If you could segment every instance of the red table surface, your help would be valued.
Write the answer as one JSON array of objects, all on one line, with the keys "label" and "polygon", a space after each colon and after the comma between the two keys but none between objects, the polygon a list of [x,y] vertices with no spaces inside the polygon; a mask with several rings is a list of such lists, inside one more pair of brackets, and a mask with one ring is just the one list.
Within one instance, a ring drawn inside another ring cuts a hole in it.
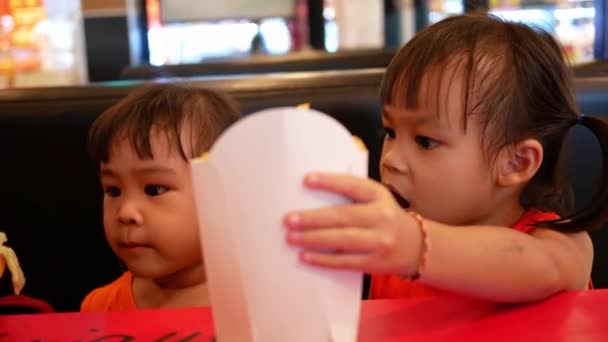
[{"label": "red table surface", "polygon": [[[559,294],[541,303],[513,306],[504,306],[457,297],[443,297],[415,300],[363,301],[359,331],[359,341],[516,341],[608,341],[608,289]],[[37,341],[41,342],[62,341],[84,342],[101,341],[160,341],[165,342],[210,341],[214,337],[211,313],[208,307],[164,310],[145,310],[129,312],[97,313],[71,313],[0,316],[0,342]]]}]

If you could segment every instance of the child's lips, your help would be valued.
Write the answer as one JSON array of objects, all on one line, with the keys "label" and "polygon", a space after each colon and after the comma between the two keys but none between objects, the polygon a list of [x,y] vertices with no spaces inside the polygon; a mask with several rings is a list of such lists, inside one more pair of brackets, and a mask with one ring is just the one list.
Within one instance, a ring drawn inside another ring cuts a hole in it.
[{"label": "child's lips", "polygon": [[132,250],[144,248],[148,248],[150,247],[149,245],[133,242],[123,242],[119,245],[124,248],[127,249]]}]

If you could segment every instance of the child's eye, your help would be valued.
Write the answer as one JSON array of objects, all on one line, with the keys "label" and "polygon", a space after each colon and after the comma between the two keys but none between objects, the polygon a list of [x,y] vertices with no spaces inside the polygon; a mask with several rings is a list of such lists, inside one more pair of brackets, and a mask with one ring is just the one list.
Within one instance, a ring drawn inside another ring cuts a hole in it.
[{"label": "child's eye", "polygon": [[439,142],[431,138],[424,136],[417,135],[415,138],[416,143],[424,149],[429,150],[433,149],[439,145]]},{"label": "child's eye", "polygon": [[149,196],[157,196],[162,194],[169,190],[168,189],[168,188],[164,186],[160,185],[147,185],[146,187],[145,185],[144,192]]},{"label": "child's eye", "polygon": [[388,139],[394,139],[396,135],[395,131],[392,129],[387,127],[383,127],[382,132],[383,132],[383,136]]},{"label": "child's eye", "polygon": [[120,196],[121,192],[119,188],[117,187],[111,186],[104,188],[104,192],[107,196],[112,197],[116,197]]}]

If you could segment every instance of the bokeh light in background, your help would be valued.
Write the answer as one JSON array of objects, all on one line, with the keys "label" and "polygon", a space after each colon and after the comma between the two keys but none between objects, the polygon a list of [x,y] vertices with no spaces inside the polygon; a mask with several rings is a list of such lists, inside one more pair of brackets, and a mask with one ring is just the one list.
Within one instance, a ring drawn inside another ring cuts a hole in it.
[{"label": "bokeh light in background", "polygon": [[292,44],[290,32],[286,20],[282,18],[266,18],[259,21],[259,25],[249,20],[224,20],[209,22],[196,22],[161,24],[161,18],[159,0],[146,0],[148,21],[148,38],[150,54],[150,64],[157,65],[191,63],[197,63],[208,59],[245,56],[251,54],[254,47],[254,39],[259,32],[261,36],[261,47],[266,54],[284,54],[290,52]]}]

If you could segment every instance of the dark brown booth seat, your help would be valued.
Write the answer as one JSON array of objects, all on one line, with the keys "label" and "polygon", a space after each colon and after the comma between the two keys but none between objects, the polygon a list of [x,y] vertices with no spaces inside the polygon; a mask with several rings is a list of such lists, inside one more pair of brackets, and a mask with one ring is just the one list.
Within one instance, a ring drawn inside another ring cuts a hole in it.
[{"label": "dark brown booth seat", "polygon": [[[0,190],[0,228],[7,232],[10,244],[18,253],[27,277],[25,293],[48,301],[59,310],[77,310],[81,300],[88,291],[117,277],[121,271],[120,266],[108,247],[103,235],[101,214],[102,196],[96,174],[96,166],[91,164],[86,154],[85,141],[88,128],[98,114],[127,93],[139,82],[117,82],[80,87],[11,90],[0,92],[0,178],[4,182]],[[246,114],[267,107],[301,104],[306,102],[336,118],[355,134],[363,139],[370,150],[370,176],[378,178],[377,168],[381,146],[379,106],[377,93],[383,69],[364,70],[297,73],[210,79],[185,79],[180,82],[226,91],[239,99]],[[576,129],[574,137],[572,166],[578,171],[574,183],[580,199],[594,189],[593,180],[598,176],[599,155],[592,137],[584,130]],[[608,114],[608,78],[577,81],[578,97],[584,112],[588,114]],[[608,237],[603,233],[595,234],[596,257],[594,280],[597,286],[608,286]]]},{"label": "dark brown booth seat", "polygon": [[257,74],[283,72],[305,71],[343,70],[367,68],[386,67],[396,52],[394,49],[373,49],[367,50],[340,51],[333,53],[318,50],[302,51],[279,56],[258,55],[238,58],[209,60],[200,63],[158,66],[145,65],[141,66],[128,66],[121,71],[121,79],[150,79],[168,77],[181,77],[250,74]]},{"label": "dark brown booth seat", "polygon": [[598,60],[594,61],[578,64],[572,67],[575,77],[581,78],[594,77],[608,77],[608,60]]}]

